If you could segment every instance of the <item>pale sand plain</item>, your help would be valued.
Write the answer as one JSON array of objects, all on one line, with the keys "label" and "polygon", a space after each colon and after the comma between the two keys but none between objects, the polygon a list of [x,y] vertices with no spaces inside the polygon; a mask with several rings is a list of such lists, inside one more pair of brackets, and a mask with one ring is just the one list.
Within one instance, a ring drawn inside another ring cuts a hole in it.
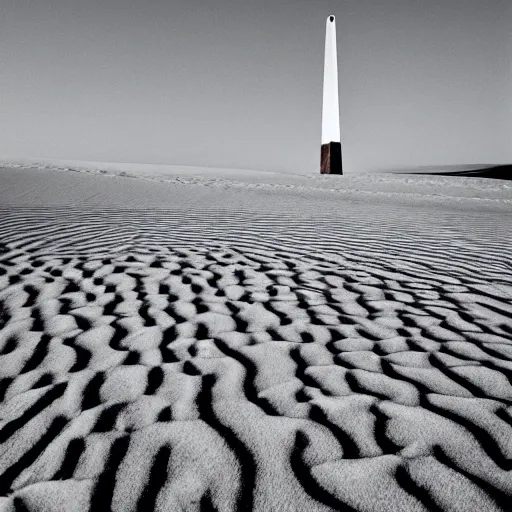
[{"label": "pale sand plain", "polygon": [[512,507],[512,191],[511,182],[473,178],[380,174],[337,177],[194,168],[70,163],[5,165],[0,171],[0,511],[328,511],[510,511]]}]

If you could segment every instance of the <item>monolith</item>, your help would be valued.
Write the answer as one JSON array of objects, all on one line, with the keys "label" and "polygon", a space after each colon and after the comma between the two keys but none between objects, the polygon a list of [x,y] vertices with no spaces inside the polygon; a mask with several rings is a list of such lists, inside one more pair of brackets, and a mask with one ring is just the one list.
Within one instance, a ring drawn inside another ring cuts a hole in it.
[{"label": "monolith", "polygon": [[332,15],[327,18],[326,25],[325,55],[324,68],[323,95],[322,120],[321,159],[321,167],[320,172],[323,174],[343,174],[342,163],[340,133],[337,58],[336,33],[335,17]]}]

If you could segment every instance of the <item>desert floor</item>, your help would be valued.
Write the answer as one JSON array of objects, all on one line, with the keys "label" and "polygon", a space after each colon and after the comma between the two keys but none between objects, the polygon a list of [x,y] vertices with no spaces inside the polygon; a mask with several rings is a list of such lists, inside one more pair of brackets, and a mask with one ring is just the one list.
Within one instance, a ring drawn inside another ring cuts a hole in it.
[{"label": "desert floor", "polygon": [[349,176],[298,176],[273,173],[172,168],[33,165],[0,168],[0,511],[328,511],[512,511],[512,182],[475,178],[381,174]]}]

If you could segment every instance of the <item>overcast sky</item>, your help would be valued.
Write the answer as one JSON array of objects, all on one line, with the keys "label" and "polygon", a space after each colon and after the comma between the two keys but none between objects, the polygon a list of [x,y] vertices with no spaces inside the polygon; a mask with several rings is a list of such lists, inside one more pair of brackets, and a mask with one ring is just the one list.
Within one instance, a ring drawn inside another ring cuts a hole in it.
[{"label": "overcast sky", "polygon": [[0,155],[235,167],[296,172],[318,171],[319,163],[325,18],[335,13],[337,25],[341,131],[345,168],[349,172],[417,165],[512,162],[512,0],[302,0],[288,1],[182,0],[0,0]]}]

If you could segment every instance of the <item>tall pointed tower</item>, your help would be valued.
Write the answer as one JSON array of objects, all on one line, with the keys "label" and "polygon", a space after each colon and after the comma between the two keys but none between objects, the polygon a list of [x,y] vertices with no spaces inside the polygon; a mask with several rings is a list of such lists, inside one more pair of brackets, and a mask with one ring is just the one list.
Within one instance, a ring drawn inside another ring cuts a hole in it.
[{"label": "tall pointed tower", "polygon": [[335,17],[332,15],[327,18],[326,25],[325,55],[324,68],[323,95],[322,124],[321,155],[321,168],[320,172],[323,174],[343,174],[342,165],[340,135],[338,81],[337,56]]}]

